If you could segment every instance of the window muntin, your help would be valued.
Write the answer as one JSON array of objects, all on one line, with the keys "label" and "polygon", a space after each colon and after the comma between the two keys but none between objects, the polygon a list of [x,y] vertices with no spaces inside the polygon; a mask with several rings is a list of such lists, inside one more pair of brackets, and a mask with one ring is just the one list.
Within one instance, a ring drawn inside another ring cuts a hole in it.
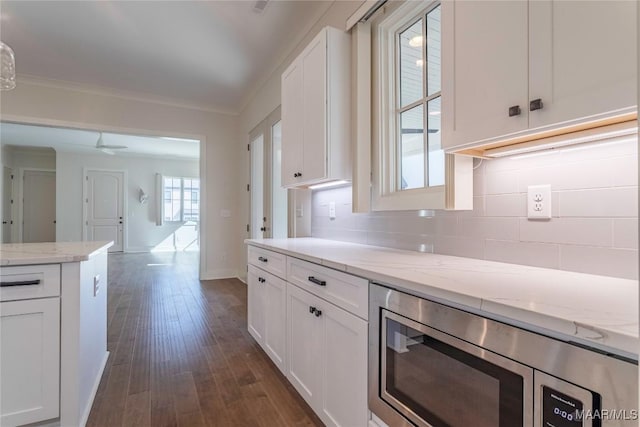
[{"label": "window muntin", "polygon": [[397,50],[396,59],[396,92],[395,122],[397,126],[396,138],[397,162],[396,167],[399,172],[395,180],[395,191],[409,190],[444,185],[444,152],[441,147],[440,105],[441,87],[441,51],[440,4],[436,4],[420,14],[417,20],[414,16],[403,28],[396,32],[395,45]]},{"label": "window muntin", "polygon": [[200,185],[200,180],[198,179],[175,177],[165,177],[163,184],[164,188],[163,195],[163,215],[164,221],[173,222],[199,221]]}]

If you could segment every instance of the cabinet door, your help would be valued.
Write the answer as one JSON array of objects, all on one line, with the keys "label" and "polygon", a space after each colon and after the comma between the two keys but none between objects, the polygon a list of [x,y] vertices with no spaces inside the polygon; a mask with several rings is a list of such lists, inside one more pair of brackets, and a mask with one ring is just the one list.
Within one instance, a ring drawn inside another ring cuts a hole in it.
[{"label": "cabinet door", "polygon": [[617,110],[632,107],[637,104],[637,37],[636,9],[639,5],[634,1],[580,1],[545,0],[529,2],[530,20],[529,30],[530,52],[530,100],[541,99],[544,108],[529,112],[529,127],[534,128],[597,115],[610,115]]},{"label": "cabinet door", "polygon": [[291,284],[287,284],[287,334],[288,362],[287,377],[292,385],[311,407],[317,410],[321,386],[321,381],[319,365],[321,357],[320,350],[320,334],[323,321],[311,310],[320,308],[321,300]]},{"label": "cabinet door", "polygon": [[286,375],[286,300],[286,282],[269,274],[264,285],[265,322],[264,337],[264,343],[263,347],[265,351],[280,370]]},{"label": "cabinet door", "polygon": [[367,342],[368,324],[357,317],[331,304],[325,304],[322,314],[323,326],[321,340],[323,357],[321,362],[322,382],[321,411],[320,415],[326,425],[347,427],[367,425],[368,414],[367,393]]},{"label": "cabinet door", "polygon": [[[314,39],[301,55],[301,61],[303,69],[303,127],[304,131],[303,140],[303,155],[302,182],[312,182],[325,178],[327,174],[327,92],[326,88],[327,80],[327,33],[326,28]],[[347,98],[350,94],[341,94]]]},{"label": "cabinet door", "polygon": [[261,270],[249,265],[247,285],[248,287],[247,306],[247,315],[248,331],[259,344],[263,345],[264,341],[265,323],[264,283],[260,280],[264,278],[264,273],[260,276]]},{"label": "cabinet door", "polygon": [[[527,37],[528,18],[527,1],[478,1],[456,0],[442,2],[442,52],[443,64],[442,69],[443,81],[442,96],[443,116],[443,133],[442,144],[445,149],[459,148],[467,144],[527,129],[528,124],[528,44]],[[509,107],[520,106],[521,114],[509,117]]]},{"label": "cabinet door", "polygon": [[0,383],[1,409],[0,425],[9,426],[28,424],[59,417],[60,357],[60,298],[45,298],[45,299],[27,300],[0,303]]},{"label": "cabinet door", "polygon": [[299,180],[297,174],[302,173],[303,137],[303,73],[301,61],[295,61],[285,72],[282,76],[282,99],[281,103],[282,123],[282,185],[285,187],[296,184]]}]

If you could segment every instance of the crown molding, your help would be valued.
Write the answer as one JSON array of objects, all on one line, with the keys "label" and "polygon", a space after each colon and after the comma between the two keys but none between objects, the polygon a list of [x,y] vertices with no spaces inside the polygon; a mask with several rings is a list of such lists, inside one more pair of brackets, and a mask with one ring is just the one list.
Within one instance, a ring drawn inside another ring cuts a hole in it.
[{"label": "crown molding", "polygon": [[195,110],[218,114],[238,116],[239,110],[220,108],[208,105],[191,103],[167,97],[142,93],[126,91],[99,86],[60,80],[27,74],[20,74],[16,76],[18,84],[22,83],[78,92],[82,93],[109,97],[156,104],[180,108]]}]

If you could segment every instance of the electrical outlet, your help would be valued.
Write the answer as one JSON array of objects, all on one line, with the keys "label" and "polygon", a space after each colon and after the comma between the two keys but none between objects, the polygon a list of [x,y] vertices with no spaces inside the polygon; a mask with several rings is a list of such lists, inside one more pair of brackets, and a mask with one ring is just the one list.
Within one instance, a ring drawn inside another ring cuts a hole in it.
[{"label": "electrical outlet", "polygon": [[94,297],[95,297],[99,294],[100,288],[100,275],[96,275],[95,277],[94,275]]},{"label": "electrical outlet", "polygon": [[336,218],[336,211],[335,202],[333,201],[331,202],[329,202],[329,218],[333,220],[334,219]]},{"label": "electrical outlet", "polygon": [[527,206],[527,216],[531,219],[551,219],[551,185],[535,185],[528,187]]}]

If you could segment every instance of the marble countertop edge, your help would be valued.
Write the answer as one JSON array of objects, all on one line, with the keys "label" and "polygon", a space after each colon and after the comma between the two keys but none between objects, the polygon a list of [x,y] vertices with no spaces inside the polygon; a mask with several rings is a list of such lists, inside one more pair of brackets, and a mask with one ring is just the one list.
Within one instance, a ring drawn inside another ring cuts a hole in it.
[{"label": "marble countertop edge", "polygon": [[59,242],[0,244],[0,266],[13,266],[43,264],[76,262],[80,262],[88,260],[97,254],[107,250],[115,243],[112,241],[93,241],[89,242]]}]

